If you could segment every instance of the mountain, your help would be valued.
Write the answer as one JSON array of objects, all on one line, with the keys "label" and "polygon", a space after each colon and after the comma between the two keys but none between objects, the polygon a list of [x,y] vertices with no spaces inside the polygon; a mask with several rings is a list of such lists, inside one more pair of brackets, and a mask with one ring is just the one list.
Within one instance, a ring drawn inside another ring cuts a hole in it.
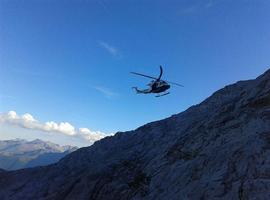
[{"label": "mountain", "polygon": [[58,152],[49,153],[45,153],[40,155],[36,158],[28,162],[25,166],[25,168],[40,166],[44,166],[50,164],[58,162],[61,159],[65,156],[72,152],[76,150],[78,148],[72,148],[72,149],[64,151],[65,152],[56,153]]},{"label": "mountain", "polygon": [[241,81],[226,87],[218,91],[201,103],[191,107],[185,111],[165,119],[147,124],[133,131],[121,132],[96,142],[92,146],[80,149],[68,155],[57,163],[49,166],[0,173],[0,196],[4,199],[64,199],[119,200],[134,199],[154,200],[205,199],[269,199],[270,195],[270,69],[255,80]]},{"label": "mountain", "polygon": [[29,167],[48,165],[56,162],[72,151],[76,150],[76,147],[66,146],[62,146],[47,141],[47,142],[37,139],[33,141],[29,141],[18,139],[14,140],[8,140],[0,141],[0,168],[7,170],[14,170]]}]

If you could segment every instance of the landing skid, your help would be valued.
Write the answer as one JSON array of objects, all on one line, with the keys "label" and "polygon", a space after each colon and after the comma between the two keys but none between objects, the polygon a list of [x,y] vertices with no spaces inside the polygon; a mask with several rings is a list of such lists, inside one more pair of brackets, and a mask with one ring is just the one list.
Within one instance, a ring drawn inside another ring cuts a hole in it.
[{"label": "landing skid", "polygon": [[164,93],[156,96],[154,97],[159,97],[164,96],[170,94],[170,92],[166,92],[168,93]]}]

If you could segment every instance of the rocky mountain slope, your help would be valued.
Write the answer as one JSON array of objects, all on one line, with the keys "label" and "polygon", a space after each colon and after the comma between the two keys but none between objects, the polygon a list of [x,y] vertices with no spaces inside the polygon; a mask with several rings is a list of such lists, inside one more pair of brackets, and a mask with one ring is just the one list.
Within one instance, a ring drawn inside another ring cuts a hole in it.
[{"label": "rocky mountain slope", "polygon": [[116,200],[133,199],[157,200],[202,199],[270,199],[270,69],[255,80],[237,82],[218,91],[201,103],[192,107],[181,113],[166,119],[147,124],[133,131],[121,133],[103,139],[86,148],[82,148],[70,154],[56,164],[50,166],[0,173],[0,193],[1,199],[65,199]]},{"label": "rocky mountain slope", "polygon": [[77,149],[76,147],[66,146],[62,146],[50,142],[46,142],[38,139],[33,141],[28,141],[20,139],[14,140],[6,140],[0,141],[0,168],[7,170],[14,170],[28,167],[41,166],[48,165],[56,162],[62,158],[69,153],[70,153]]}]

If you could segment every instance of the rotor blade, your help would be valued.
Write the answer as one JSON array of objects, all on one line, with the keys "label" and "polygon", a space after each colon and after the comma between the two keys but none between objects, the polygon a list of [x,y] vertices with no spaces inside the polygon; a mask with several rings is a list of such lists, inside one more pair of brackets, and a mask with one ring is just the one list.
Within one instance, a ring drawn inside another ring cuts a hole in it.
[{"label": "rotor blade", "polygon": [[162,76],[163,72],[162,66],[160,64],[160,74],[157,80],[160,80]]},{"label": "rotor blade", "polygon": [[153,79],[157,80],[157,78],[150,76],[138,73],[134,72],[130,72],[130,73],[141,76]]},{"label": "rotor blade", "polygon": [[183,85],[173,82],[165,80],[167,82],[171,84],[178,85],[176,86],[185,87]]}]

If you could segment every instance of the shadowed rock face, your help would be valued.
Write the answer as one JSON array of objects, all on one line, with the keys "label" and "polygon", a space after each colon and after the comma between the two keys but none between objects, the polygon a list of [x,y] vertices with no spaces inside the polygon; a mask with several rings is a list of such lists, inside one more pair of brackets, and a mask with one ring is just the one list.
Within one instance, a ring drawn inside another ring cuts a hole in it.
[{"label": "shadowed rock face", "polygon": [[219,90],[203,102],[181,113],[160,121],[150,123],[130,132],[118,133],[114,136],[105,138],[86,148],[82,148],[70,154],[56,164],[44,167],[0,173],[0,193],[1,199],[89,199],[93,200],[122,199],[144,199],[149,200],[168,199],[172,200],[187,199],[269,199],[270,191],[270,69],[255,80],[242,81]]}]

